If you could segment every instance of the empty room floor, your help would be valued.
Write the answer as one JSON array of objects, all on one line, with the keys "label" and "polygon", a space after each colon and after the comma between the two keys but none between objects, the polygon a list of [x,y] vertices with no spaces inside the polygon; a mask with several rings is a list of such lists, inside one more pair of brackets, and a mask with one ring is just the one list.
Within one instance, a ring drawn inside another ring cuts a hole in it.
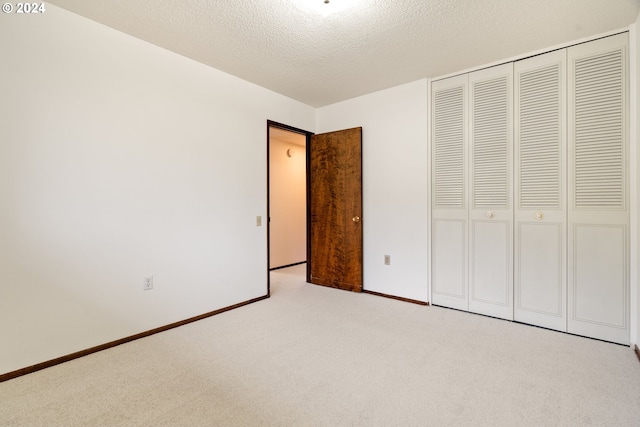
[{"label": "empty room floor", "polygon": [[366,294],[347,292],[304,283],[305,264],[271,272],[271,298],[0,384],[0,426],[75,426],[98,425],[123,426],[212,426],[293,425],[298,426],[521,425],[525,426],[640,425],[640,363],[631,348],[439,307],[427,307]]}]

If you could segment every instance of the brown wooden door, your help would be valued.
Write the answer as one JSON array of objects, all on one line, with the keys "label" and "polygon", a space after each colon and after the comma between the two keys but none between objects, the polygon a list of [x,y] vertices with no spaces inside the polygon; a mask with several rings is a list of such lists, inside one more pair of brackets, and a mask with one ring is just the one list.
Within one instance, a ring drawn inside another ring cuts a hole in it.
[{"label": "brown wooden door", "polygon": [[362,291],[363,274],[362,269],[363,248],[362,239],[362,127],[311,136],[309,147],[309,189],[308,200],[309,216],[308,260],[307,279],[310,283],[358,292]]}]

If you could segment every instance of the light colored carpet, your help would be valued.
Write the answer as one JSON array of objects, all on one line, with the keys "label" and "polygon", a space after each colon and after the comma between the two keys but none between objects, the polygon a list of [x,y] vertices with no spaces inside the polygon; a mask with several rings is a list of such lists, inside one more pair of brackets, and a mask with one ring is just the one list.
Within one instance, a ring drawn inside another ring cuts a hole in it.
[{"label": "light colored carpet", "polygon": [[374,426],[449,425],[498,426],[559,425],[640,426],[640,364],[630,348],[438,307],[425,307],[370,295],[352,293],[305,284],[303,265],[272,273],[272,295],[270,299],[0,384],[0,426]]}]

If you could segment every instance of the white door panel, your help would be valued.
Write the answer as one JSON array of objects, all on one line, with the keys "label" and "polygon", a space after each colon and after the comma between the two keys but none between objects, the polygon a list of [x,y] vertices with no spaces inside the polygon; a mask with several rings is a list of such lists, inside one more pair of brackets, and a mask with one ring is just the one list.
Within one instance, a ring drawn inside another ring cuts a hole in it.
[{"label": "white door panel", "polygon": [[566,332],[566,258],[567,254],[566,239],[567,204],[566,185],[566,50],[560,50],[516,62],[514,66],[515,106],[515,211],[514,320]]},{"label": "white door panel", "polygon": [[497,221],[477,220],[472,223],[472,231],[471,231],[473,246],[472,251],[474,255],[470,275],[470,291],[469,310],[478,313],[509,319],[512,315],[512,288],[511,267],[512,259],[511,255],[512,249],[510,245],[511,221]]},{"label": "white door panel", "polygon": [[571,332],[574,333],[626,344],[628,343],[628,308],[627,273],[628,267],[626,261],[628,257],[626,236],[628,231],[626,227],[621,225],[599,226],[588,224],[575,224],[573,228],[573,265],[571,288],[571,304],[569,308]]},{"label": "white door panel", "polygon": [[566,331],[566,312],[565,308],[566,282],[566,262],[564,223],[546,223],[520,221],[517,225],[515,241],[517,242],[516,253],[515,282],[519,285],[516,289],[514,313],[515,320],[561,331]]},{"label": "white door panel", "polygon": [[509,63],[469,74],[469,148],[470,156],[469,249],[470,274],[469,279],[470,292],[469,311],[513,320],[513,242],[512,173],[513,155],[512,96],[513,64]]},{"label": "white door panel", "polygon": [[434,304],[441,305],[462,310],[468,310],[468,304],[466,274],[467,269],[466,242],[467,228],[465,219],[455,220],[446,220],[434,219],[433,224],[432,235],[434,246],[438,250],[433,253],[432,270],[433,283],[432,292],[432,300]]},{"label": "white door panel", "polygon": [[432,267],[432,300],[433,304],[464,310],[468,310],[468,236],[467,183],[467,81],[467,76],[463,75],[432,83]]},{"label": "white door panel", "polygon": [[629,297],[628,234],[629,226],[627,154],[628,150],[628,96],[627,33],[568,48],[568,67],[570,79],[568,94],[569,128],[569,216],[568,255],[568,331],[574,333],[629,345]]}]

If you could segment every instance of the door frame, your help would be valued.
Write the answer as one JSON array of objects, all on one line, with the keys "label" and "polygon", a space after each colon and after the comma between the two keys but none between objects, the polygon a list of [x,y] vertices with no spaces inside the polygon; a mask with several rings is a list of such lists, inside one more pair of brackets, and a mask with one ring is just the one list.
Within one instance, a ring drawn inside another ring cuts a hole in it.
[{"label": "door frame", "polygon": [[[267,120],[267,141],[266,148],[267,170],[267,216],[266,220],[267,232],[267,297],[270,297],[270,274],[271,270],[270,265],[270,200],[270,129],[275,128],[299,134],[305,135],[305,141],[306,145],[305,154],[305,177],[306,195],[305,199],[306,205],[306,240],[307,262],[309,262],[310,256],[309,233],[309,188],[310,184],[309,175],[309,166],[310,162],[309,151],[309,145],[311,141],[311,137],[315,133],[298,128],[270,120]],[[306,279],[309,280],[309,270],[307,267]]]}]

